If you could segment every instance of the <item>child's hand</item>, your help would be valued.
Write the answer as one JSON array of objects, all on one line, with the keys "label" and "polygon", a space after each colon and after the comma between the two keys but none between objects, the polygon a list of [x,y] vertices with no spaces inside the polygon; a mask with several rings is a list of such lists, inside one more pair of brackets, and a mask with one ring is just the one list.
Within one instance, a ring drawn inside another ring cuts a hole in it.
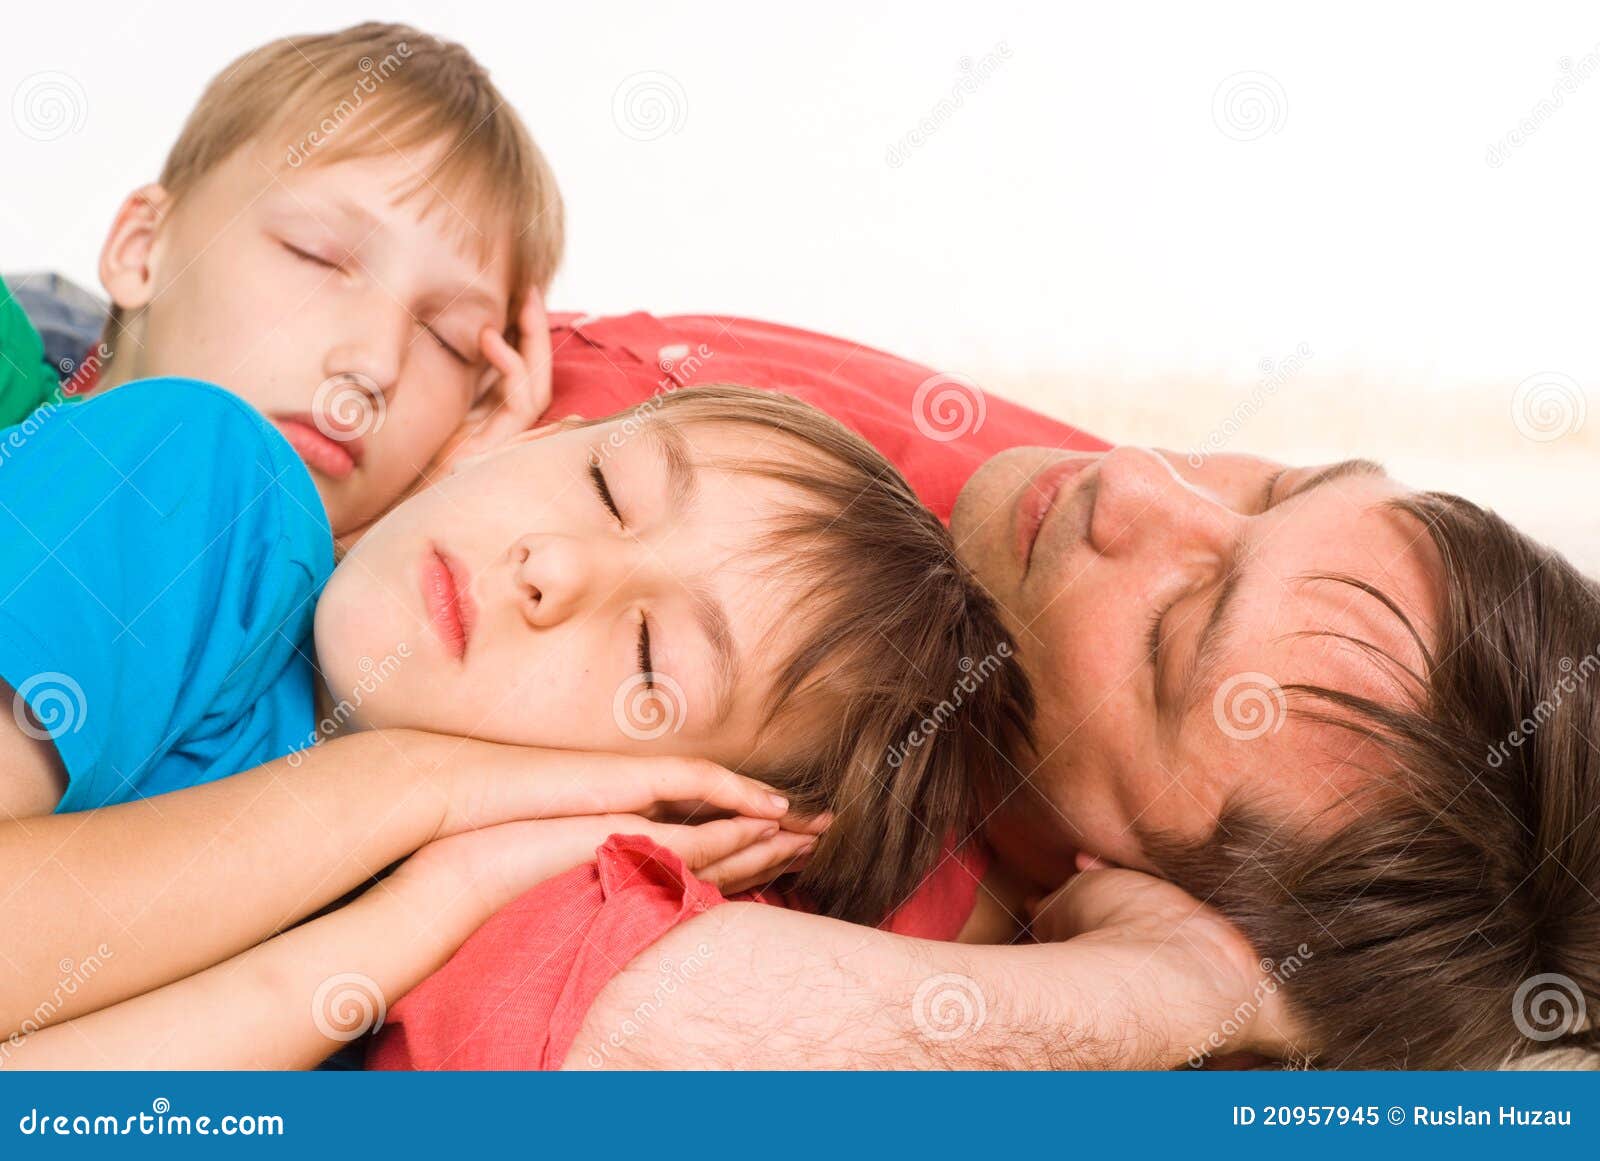
[{"label": "child's hand", "polygon": [[456,439],[451,441],[446,462],[481,454],[502,444],[509,438],[534,427],[548,408],[552,397],[552,362],[549,329],[542,293],[536,288],[530,288],[518,319],[520,350],[512,347],[500,331],[486,325],[480,335],[481,349],[490,366],[485,370],[476,402],[471,408]]},{"label": "child's hand", "polygon": [[451,897],[463,894],[477,902],[486,917],[537,884],[593,859],[597,848],[612,834],[642,835],[677,853],[697,876],[731,894],[779,876],[812,848],[816,836],[781,830],[776,821],[737,817],[686,825],[657,822],[635,814],[610,814],[503,824],[440,839],[422,848],[401,867],[396,877],[445,876],[451,881]]},{"label": "child's hand", "polygon": [[771,822],[791,832],[813,835],[825,828],[828,818],[804,818],[790,814],[787,801],[770,786],[703,759],[675,756],[647,757],[514,746],[431,735],[421,737],[436,748],[428,751],[439,773],[432,783],[444,796],[436,838],[512,821],[612,814],[639,815],[658,822],[701,822],[727,814]]},{"label": "child's hand", "polygon": [[[1145,1006],[1152,1020],[1181,1018],[1185,1024],[1182,1043],[1200,1043],[1213,1031],[1220,1035],[1213,1052],[1256,1052],[1275,1058],[1290,1057],[1308,1046],[1290,1010],[1283,984],[1238,929],[1217,912],[1172,883],[1141,872],[1114,867],[1090,856],[1078,855],[1079,872],[1054,893],[1029,906],[1031,935],[1040,942],[1074,940],[1077,947],[1089,942],[1114,962],[1126,964],[1115,973],[1132,987],[1148,987],[1150,999]],[[1222,1028],[1229,1023],[1239,1026],[1237,1034],[1222,1040]]]}]

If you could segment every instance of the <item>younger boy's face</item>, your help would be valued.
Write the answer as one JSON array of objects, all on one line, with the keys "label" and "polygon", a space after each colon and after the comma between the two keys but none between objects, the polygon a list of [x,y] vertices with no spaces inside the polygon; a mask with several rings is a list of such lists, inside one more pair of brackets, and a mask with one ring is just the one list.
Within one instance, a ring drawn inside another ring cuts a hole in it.
[{"label": "younger boy's face", "polygon": [[399,154],[290,167],[267,146],[239,150],[166,211],[148,243],[146,283],[129,292],[107,282],[119,305],[143,309],[142,326],[121,338],[114,381],[164,375],[207,379],[239,395],[265,414],[287,437],[311,471],[337,534],[361,527],[398,498],[462,422],[485,375],[479,337],[486,325],[504,329],[511,292],[508,245],[482,245],[486,223],[470,221],[440,194],[427,188],[401,201],[431,157]]},{"label": "younger boy's face", "polygon": [[[317,605],[315,638],[319,665],[334,703],[349,702],[353,727],[409,727],[506,743],[627,753],[697,755],[750,771],[784,755],[765,751],[762,724],[776,668],[793,648],[800,627],[795,595],[761,545],[762,525],[797,500],[779,483],[714,467],[749,451],[750,433],[734,425],[674,425],[655,418],[644,423],[542,428],[465,464],[381,519],[343,559]],[[803,746],[791,730],[773,746]]]}]

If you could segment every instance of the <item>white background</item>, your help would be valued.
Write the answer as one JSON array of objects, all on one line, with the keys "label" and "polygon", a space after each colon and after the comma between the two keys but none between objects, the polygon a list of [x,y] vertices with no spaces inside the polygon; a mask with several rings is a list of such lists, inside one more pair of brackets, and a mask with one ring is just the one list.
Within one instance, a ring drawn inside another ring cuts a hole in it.
[{"label": "white background", "polygon": [[[236,54],[277,35],[332,28],[378,14],[464,41],[486,62],[555,165],[569,205],[570,255],[551,298],[556,309],[730,312],[837,332],[959,372],[1117,439],[1150,438],[1192,447],[1247,397],[1263,363],[1309,345],[1309,367],[1236,435],[1237,447],[1297,456],[1380,453],[1421,479],[1497,503],[1586,562],[1596,562],[1596,416],[1576,427],[1600,381],[1600,6],[1249,5],[699,4],[354,5],[276,0],[271,4],[14,5],[0,49],[0,141],[0,269],[56,268],[92,285],[100,236],[123,192],[151,177],[204,82]],[[70,126],[52,141],[22,132],[18,102],[44,72],[70,77]],[[1529,440],[1512,413],[1519,382],[1557,375],[1562,439]],[[1264,104],[1230,108],[1226,97],[1248,71]],[[1518,146],[1505,138],[1525,122],[1534,128]],[[1549,106],[1564,75],[1577,84]]]}]

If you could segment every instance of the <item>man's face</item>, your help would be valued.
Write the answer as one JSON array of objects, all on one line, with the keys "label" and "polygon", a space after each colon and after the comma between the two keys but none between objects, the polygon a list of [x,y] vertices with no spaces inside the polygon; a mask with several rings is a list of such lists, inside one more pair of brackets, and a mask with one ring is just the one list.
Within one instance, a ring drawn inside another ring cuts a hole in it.
[{"label": "man's face", "polygon": [[1075,848],[1139,870],[1155,870],[1138,836],[1156,830],[1195,840],[1209,834],[1227,797],[1237,794],[1292,826],[1349,817],[1351,792],[1382,769],[1377,754],[1349,732],[1288,713],[1295,696],[1281,688],[1304,681],[1394,702],[1411,692],[1353,639],[1369,643],[1420,671],[1422,655],[1403,625],[1378,599],[1354,586],[1318,578],[1330,574],[1371,586],[1399,604],[1427,642],[1433,639],[1439,566],[1422,524],[1385,506],[1408,491],[1367,463],[1298,469],[1246,456],[1214,456],[1194,468],[1183,456],[1132,447],[1092,454],[1024,447],[997,455],[980,469],[959,496],[951,524],[960,553],[1001,604],[1039,698],[1039,761],[1026,786],[992,814],[988,833],[1004,859],[1043,887],[1069,876]]},{"label": "man's face", "polygon": [[463,420],[484,375],[479,337],[485,326],[504,328],[511,288],[508,247],[496,244],[487,260],[479,255],[482,223],[467,224],[446,200],[426,190],[408,197],[429,157],[391,155],[288,167],[280,150],[243,148],[166,207],[149,243],[146,282],[107,280],[118,305],[144,310],[141,324],[119,341],[114,381],[173,374],[212,381],[252,403],[284,433],[310,468],[336,533],[361,526],[399,497]]}]

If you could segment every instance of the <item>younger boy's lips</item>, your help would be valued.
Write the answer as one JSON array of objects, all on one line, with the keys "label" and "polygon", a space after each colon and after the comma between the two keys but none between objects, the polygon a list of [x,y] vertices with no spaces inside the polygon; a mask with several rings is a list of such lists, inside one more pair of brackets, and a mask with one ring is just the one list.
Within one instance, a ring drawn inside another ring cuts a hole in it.
[{"label": "younger boy's lips", "polygon": [[307,465],[317,471],[334,479],[342,480],[350,475],[361,462],[364,455],[364,445],[361,437],[353,432],[338,439],[332,438],[317,426],[310,414],[274,415],[271,420]]},{"label": "younger boy's lips", "polygon": [[464,658],[472,633],[476,610],[468,589],[468,578],[459,561],[449,555],[436,545],[429,544],[423,556],[420,569],[420,585],[424,607],[430,625],[450,654],[459,661]]}]

